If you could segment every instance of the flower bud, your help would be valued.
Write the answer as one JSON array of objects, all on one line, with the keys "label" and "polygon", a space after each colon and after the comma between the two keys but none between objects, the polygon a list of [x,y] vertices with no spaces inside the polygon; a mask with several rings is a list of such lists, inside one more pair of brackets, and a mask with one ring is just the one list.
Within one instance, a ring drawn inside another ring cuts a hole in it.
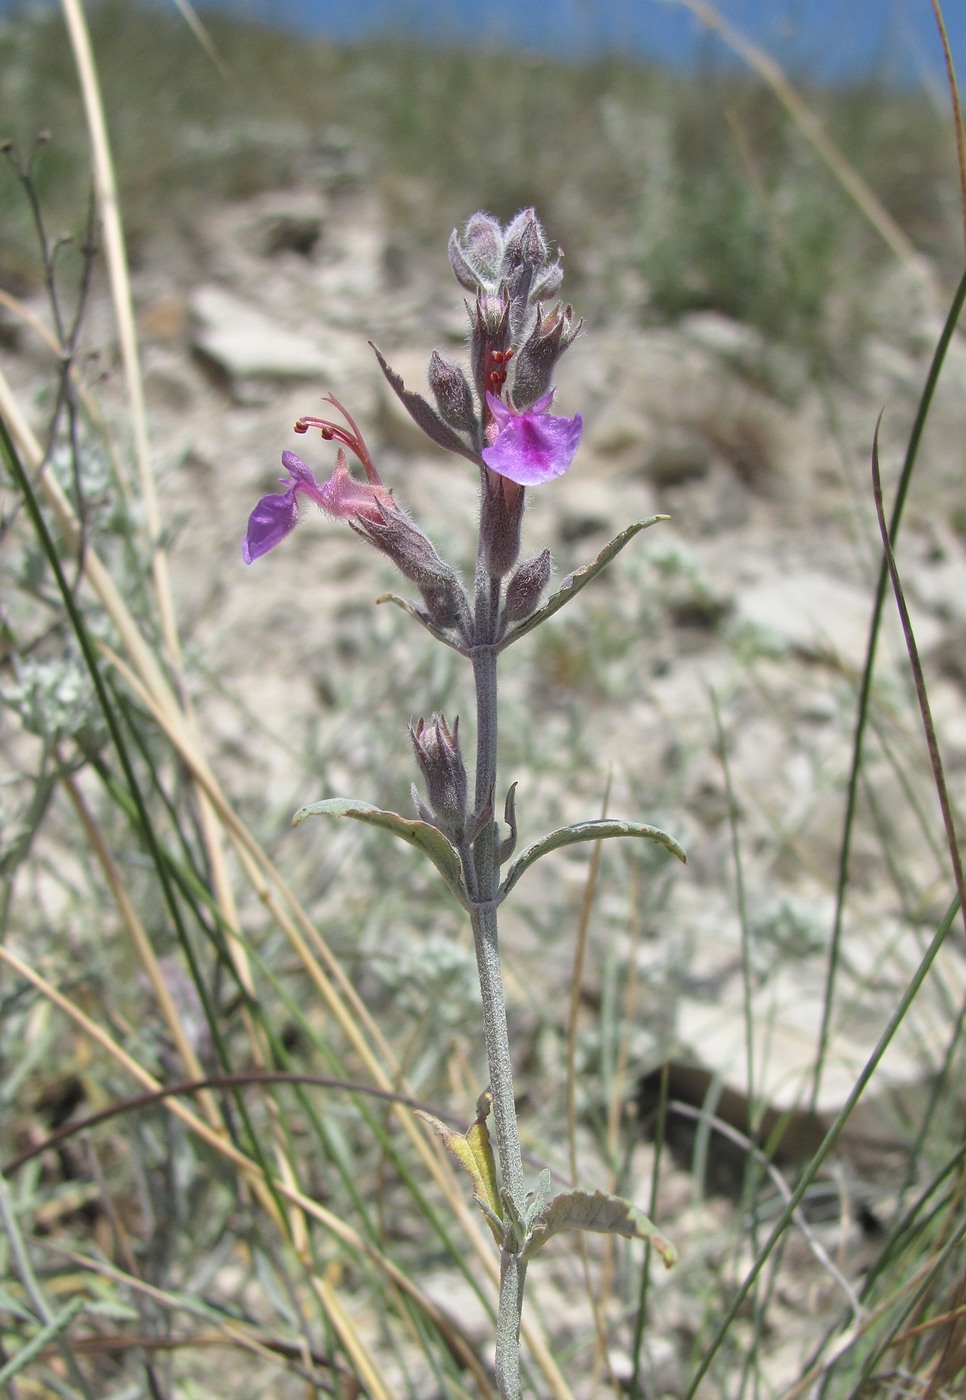
[{"label": "flower bud", "polygon": [[523,621],[535,611],[551,573],[551,552],[545,549],[542,553],[522,562],[507,586],[503,612],[504,622],[509,623]]},{"label": "flower bud", "polygon": [[522,264],[532,269],[542,268],[549,261],[549,246],[542,228],[533,208],[526,208],[516,215],[504,233],[502,272],[504,277],[509,277],[516,268]]},{"label": "flower bud", "polygon": [[583,323],[579,321],[574,325],[572,306],[562,307],[559,303],[545,315],[542,307],[538,307],[539,314],[533,329],[516,356],[513,395],[514,402],[519,409],[526,409],[549,390],[557,361],[579,332]]},{"label": "flower bud", "polygon": [[487,214],[478,211],[466,224],[462,238],[453,230],[449,242],[449,255],[454,274],[462,286],[473,293],[481,289],[494,290],[499,280],[504,244],[503,234],[499,222]]},{"label": "flower bud", "polygon": [[[417,763],[426,784],[431,811],[436,823],[445,834],[458,840],[465,834],[467,790],[467,775],[460,748],[458,734],[458,718],[451,732],[443,715],[434,714],[428,723],[421,717],[415,727],[411,725],[409,730]],[[417,800],[417,810],[421,810],[421,803]]]},{"label": "flower bud", "polygon": [[476,415],[471,389],[462,369],[447,362],[434,350],[429,364],[428,378],[440,415],[450,427],[462,432],[472,432],[476,426]]},{"label": "flower bud", "polygon": [[470,217],[464,229],[463,245],[468,256],[484,279],[489,282],[495,282],[498,278],[504,243],[503,233],[499,221],[481,210]]},{"label": "flower bud", "polygon": [[547,301],[556,296],[563,279],[563,269],[559,260],[546,266],[533,280],[530,296],[533,301]]},{"label": "flower bud", "polygon": [[471,313],[471,322],[477,333],[497,348],[508,348],[508,337],[510,302],[502,289],[495,294],[478,293],[474,309]]}]

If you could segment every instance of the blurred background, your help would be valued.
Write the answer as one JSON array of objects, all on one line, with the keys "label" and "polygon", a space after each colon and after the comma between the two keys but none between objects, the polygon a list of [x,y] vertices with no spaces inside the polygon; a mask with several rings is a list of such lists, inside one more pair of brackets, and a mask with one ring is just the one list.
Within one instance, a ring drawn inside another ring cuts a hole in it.
[{"label": "blurred background", "polygon": [[[726,57],[697,17],[700,6],[692,7],[678,0],[533,0],[524,7],[510,0],[497,0],[484,6],[464,0],[360,0],[349,6],[334,0],[202,0],[202,8],[331,39],[353,42],[365,37],[419,38],[436,44],[505,47],[581,60],[612,51],[689,70]],[[902,84],[936,80],[944,68],[932,7],[921,0],[853,0],[845,11],[839,0],[726,0],[715,8],[721,16],[798,77],[816,81],[840,81],[865,76]],[[954,3],[945,18],[954,55],[963,54],[966,43],[966,12]]]}]

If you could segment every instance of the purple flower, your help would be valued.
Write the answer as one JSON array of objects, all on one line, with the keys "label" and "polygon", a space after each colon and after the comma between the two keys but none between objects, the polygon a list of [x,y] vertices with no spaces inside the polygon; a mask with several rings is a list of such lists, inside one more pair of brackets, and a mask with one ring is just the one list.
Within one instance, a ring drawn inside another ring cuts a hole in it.
[{"label": "purple flower", "polygon": [[346,455],[340,445],[333,476],[321,487],[312,472],[294,452],[282,452],[282,462],[290,479],[279,478],[288,487],[284,493],[263,497],[251,513],[242,549],[243,561],[249,564],[269,551],[291,532],[299,520],[299,493],[309,496],[326,514],[351,521],[368,521],[377,525],[400,511],[391,494],[382,484],[361,433],[347,410],[332,396],[325,396],[345,418],[349,428],[332,421],[314,417],[301,417],[295,425],[295,432],[305,433],[312,427],[319,429],[324,440],[338,442],[349,448],[362,464],[367,480],[359,483],[349,472]]},{"label": "purple flower", "polygon": [[247,565],[267,553],[292,531],[299,519],[299,495],[304,494],[329,515],[349,519],[382,520],[384,511],[398,510],[389,491],[380,485],[355,481],[349,471],[345,454],[340,448],[334,473],[328,482],[320,486],[312,472],[294,452],[282,452],[282,463],[289,475],[280,479],[289,488],[283,493],[262,497],[250,514],[246,536],[242,543],[242,558]]},{"label": "purple flower", "polygon": [[569,467],[577,451],[582,431],[582,417],[578,414],[573,419],[548,413],[554,390],[540,397],[526,412],[517,413],[488,391],[485,399],[497,427],[495,438],[482,452],[483,460],[492,471],[522,486],[541,484],[562,475]]}]

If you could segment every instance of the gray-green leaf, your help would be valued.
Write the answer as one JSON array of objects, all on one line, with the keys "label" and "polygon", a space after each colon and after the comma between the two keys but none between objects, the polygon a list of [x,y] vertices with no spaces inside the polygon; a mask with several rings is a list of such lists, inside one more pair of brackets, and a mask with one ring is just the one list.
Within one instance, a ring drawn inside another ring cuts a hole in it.
[{"label": "gray-green leaf", "polygon": [[673,1267],[677,1257],[674,1247],[644,1214],[629,1202],[619,1197],[601,1192],[574,1190],[556,1196],[549,1201],[537,1219],[533,1221],[528,1238],[522,1253],[524,1259],[532,1258],[553,1235],[564,1230],[579,1229],[600,1233],[617,1234],[627,1238],[646,1240],[657,1250],[667,1268]]},{"label": "gray-green leaf", "polygon": [[524,871],[539,858],[551,851],[573,843],[619,837],[635,837],[649,839],[663,846],[683,863],[687,863],[686,853],[679,843],[667,833],[653,826],[614,819],[598,819],[555,830],[525,849],[512,864],[500,888],[499,895],[501,900],[507,895]]},{"label": "gray-green leaf", "polygon": [[624,547],[637,534],[655,523],[669,519],[667,515],[659,514],[633,523],[611,540],[591,562],[571,573],[541,608],[509,632],[500,645],[501,650],[529,632],[561,608],[595,577]]},{"label": "gray-green leaf", "polygon": [[297,826],[308,817],[322,815],[352,818],[385,829],[411,845],[423,851],[436,867],[450,891],[462,905],[467,906],[467,894],[463,881],[458,853],[451,843],[436,827],[417,819],[404,817],[398,813],[382,810],[369,803],[360,800],[344,798],[331,798],[300,808],[293,818],[293,826]]}]

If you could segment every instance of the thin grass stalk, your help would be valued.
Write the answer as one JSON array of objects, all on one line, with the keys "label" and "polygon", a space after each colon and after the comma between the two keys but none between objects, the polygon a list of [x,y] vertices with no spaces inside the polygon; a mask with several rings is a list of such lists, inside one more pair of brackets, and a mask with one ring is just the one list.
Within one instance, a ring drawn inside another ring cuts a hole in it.
[{"label": "thin grass stalk", "polygon": [[[608,1190],[617,1194],[625,1194],[620,1182],[627,1181],[626,1161],[620,1165],[620,1127],[626,1105],[627,1073],[630,1058],[632,1029],[637,1023],[639,980],[637,958],[641,930],[641,923],[636,905],[638,891],[636,879],[633,883],[633,893],[629,940],[627,950],[627,972],[620,1014],[621,1029],[608,1100],[605,1136],[608,1161],[610,1165]],[[602,1318],[615,1287],[617,1242],[605,1235],[599,1294],[601,1299],[600,1311]],[[615,1395],[620,1391],[621,1381],[614,1372],[609,1355],[604,1355],[612,1376]],[[631,1183],[629,1194],[637,1195],[635,1183]],[[633,1151],[629,1145],[628,1159]]]},{"label": "thin grass stalk", "polygon": [[[845,907],[850,874],[851,848],[862,764],[865,733],[869,717],[873,674],[889,576],[884,559],[879,570],[854,726],[853,745],[839,854],[834,915],[823,999],[823,1012],[816,1054],[816,1062],[809,1108],[813,1112],[818,1101],[829,1041],[832,1011],[840,956]],[[887,530],[895,548],[906,500],[932,401],[946,355],[966,299],[966,276],[965,272],[957,288],[927,374],[909,439]]]},{"label": "thin grass stalk", "polygon": [[141,499],[144,505],[163,638],[172,664],[179,668],[180,649],[172,604],[167,558],[161,546],[162,522],[152,467],[146,423],[145,402],[123,224],[106,120],[94,56],[81,0],[60,0],[74,56],[91,144],[96,194],[104,238],[105,255],[129,403],[132,435]]},{"label": "thin grass stalk", "polygon": [[[746,1087],[750,1143],[757,1144],[759,1105],[756,1091],[753,987],[752,934],[748,913],[743,861],[738,826],[738,806],[733,786],[726,739],[717,693],[711,688],[711,700],[715,729],[716,746],[724,780],[735,885],[735,895],[741,938],[743,1016],[745,1033]],[[752,1300],[753,1342],[747,1349],[743,1365],[739,1395],[741,1400],[758,1357],[769,1297],[775,1278],[774,1273],[763,1291],[756,1279]],[[756,1199],[759,1180],[759,1160],[755,1151],[747,1151],[741,1201],[750,1218],[750,1246],[756,1254],[760,1246],[760,1234]]]},{"label": "thin grass stalk", "polygon": [[[660,1175],[665,1139],[669,1092],[670,1064],[666,1061],[661,1067],[649,1198],[648,1213],[652,1219],[657,1218],[660,1182]],[[641,1351],[643,1346],[648,1304],[650,1293],[651,1251],[646,1251],[642,1262],[632,1347],[633,1367],[629,1391],[629,1400],[641,1400]]]},{"label": "thin grass stalk", "polygon": [[[206,1334],[193,1334],[189,1341],[195,1346],[225,1346],[242,1350],[260,1360],[277,1364],[286,1352],[269,1333],[256,1334],[257,1324],[250,1322],[244,1325],[232,1318],[213,1316],[211,1308],[196,1303],[188,1294],[181,1292],[173,1295],[134,1274],[129,1273],[100,1256],[88,1255],[56,1241],[43,1240],[43,1248],[62,1262],[68,1263],[96,1277],[104,1279],[167,1309],[196,1318],[215,1330]],[[92,1343],[100,1342],[100,1338],[77,1339],[76,1350],[82,1354],[95,1349]],[[166,1344],[160,1339],[138,1338],[127,1344],[138,1346]],[[330,1359],[312,1355],[313,1364],[336,1369]],[[124,1338],[111,1338],[112,1350],[125,1344]]]},{"label": "thin grass stalk", "polygon": [[[204,1078],[202,1066],[177,1010],[147,933],[138,915],[102,832],[82,794],[77,780],[62,763],[62,781],[83,829],[87,840],[101,868],[174,1044],[189,1076],[196,1079]],[[212,1095],[204,1095],[201,1102],[212,1128],[225,1128],[216,1102]]]},{"label": "thin grass stalk", "polygon": [[[579,1179],[578,1172],[576,1131],[577,1109],[577,1082],[576,1057],[580,1001],[590,922],[600,870],[602,841],[593,843],[581,900],[571,977],[566,1036],[566,1116],[568,1161],[571,1183],[576,1186]],[[602,1301],[591,1277],[589,1252],[584,1234],[579,1232],[575,1242],[580,1260],[586,1294],[591,1310],[596,1337],[592,1381],[592,1389],[597,1389],[601,1359],[609,1367],[607,1332],[602,1310]],[[611,784],[609,775],[601,808],[601,816],[606,818]]]},{"label": "thin grass stalk", "polygon": [[961,914],[966,932],[966,883],[954,816],[950,799],[920,656],[895,557],[893,543],[885,515],[878,458],[878,428],[877,424],[872,457],[873,497],[883,545],[885,562],[889,574],[906,644],[935,786],[944,825],[953,876],[959,898]]},{"label": "thin grass stalk", "polygon": [[[888,1352],[897,1346],[896,1330],[904,1325],[928,1299],[937,1277],[949,1260],[949,1256],[957,1252],[966,1236],[966,1225],[962,1225],[956,1236],[916,1267],[912,1279],[904,1279],[892,1295],[884,1303],[880,1315],[889,1319],[884,1338],[872,1347],[862,1363],[855,1383],[855,1393],[861,1393],[873,1376]],[[898,1309],[898,1316],[888,1316]]]},{"label": "thin grass stalk", "polygon": [[[16,1215],[5,1178],[0,1173],[0,1215],[9,1243],[13,1267],[36,1316],[43,1324],[45,1332],[56,1346],[68,1374],[82,1396],[87,1400],[96,1400],[79,1366],[69,1339],[64,1333],[72,1318],[56,1315],[49,1304],[34,1271],[27,1246],[20,1231]],[[5,1366],[8,1381],[13,1379],[13,1373]]]},{"label": "thin grass stalk", "polygon": [[964,121],[956,72],[940,0],[931,0],[932,7],[938,30],[942,47],[952,110],[957,157],[960,204],[963,221],[964,244],[966,244],[966,125]]},{"label": "thin grass stalk", "polygon": [[316,1274],[312,1281],[326,1315],[330,1318],[359,1378],[363,1383],[371,1400],[392,1400],[390,1392],[384,1385],[381,1377],[370,1359],[370,1353],[340,1301],[337,1293],[323,1275]]}]

